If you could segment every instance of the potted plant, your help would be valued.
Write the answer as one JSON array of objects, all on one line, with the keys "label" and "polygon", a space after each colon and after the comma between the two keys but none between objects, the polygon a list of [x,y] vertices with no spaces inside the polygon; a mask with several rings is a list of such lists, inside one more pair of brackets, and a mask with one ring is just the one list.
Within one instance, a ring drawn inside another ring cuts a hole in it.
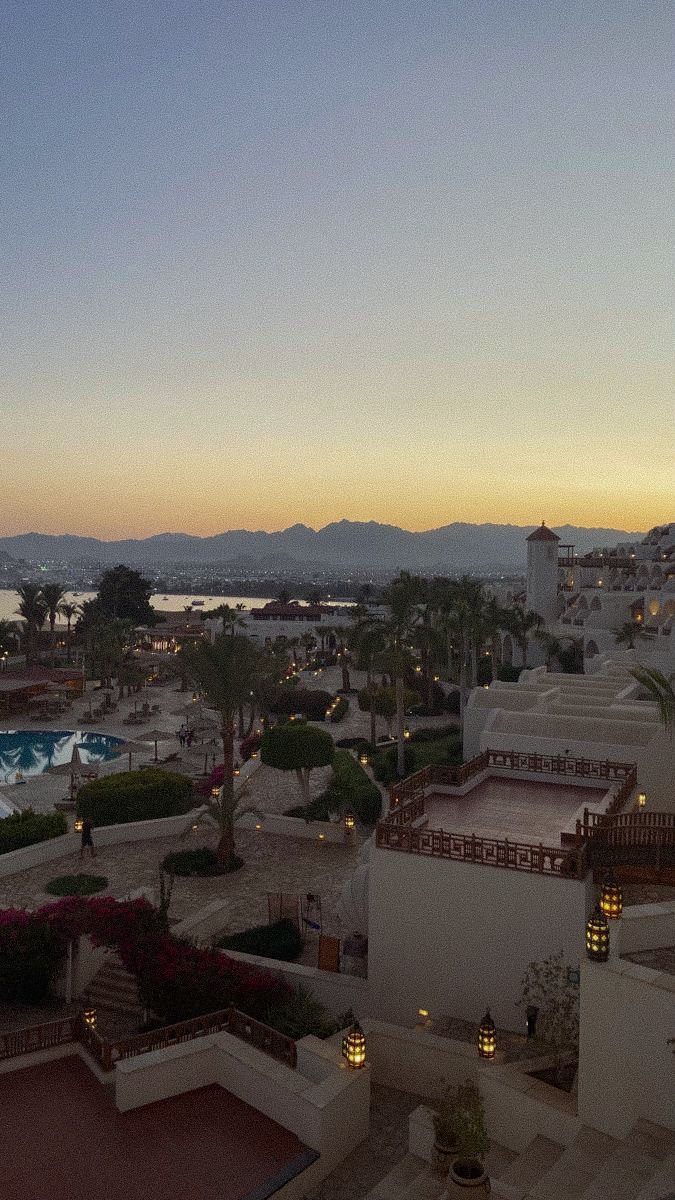
[{"label": "potted plant", "polygon": [[457,1153],[458,1144],[455,1127],[457,1089],[448,1085],[433,1115],[433,1123],[435,1136],[434,1145],[434,1165],[437,1172],[445,1177],[449,1170],[451,1162]]},{"label": "potted plant", "polygon": [[489,1177],[484,1167],[483,1159],[490,1145],[486,1130],[484,1106],[479,1091],[475,1085],[468,1081],[457,1088],[453,1123],[457,1145],[456,1156],[451,1164],[448,1178],[447,1197],[464,1197],[467,1190],[472,1189],[470,1193],[473,1197],[489,1195],[490,1189]]}]

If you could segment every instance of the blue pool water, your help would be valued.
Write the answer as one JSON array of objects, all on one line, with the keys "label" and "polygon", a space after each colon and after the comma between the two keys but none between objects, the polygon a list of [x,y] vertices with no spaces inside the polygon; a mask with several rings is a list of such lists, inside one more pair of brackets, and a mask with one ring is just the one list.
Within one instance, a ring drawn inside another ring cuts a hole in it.
[{"label": "blue pool water", "polygon": [[26,778],[44,773],[51,767],[70,762],[74,746],[77,745],[83,763],[97,763],[112,759],[118,754],[122,739],[93,732],[69,731],[18,731],[0,732],[0,783],[13,783],[18,772]]}]

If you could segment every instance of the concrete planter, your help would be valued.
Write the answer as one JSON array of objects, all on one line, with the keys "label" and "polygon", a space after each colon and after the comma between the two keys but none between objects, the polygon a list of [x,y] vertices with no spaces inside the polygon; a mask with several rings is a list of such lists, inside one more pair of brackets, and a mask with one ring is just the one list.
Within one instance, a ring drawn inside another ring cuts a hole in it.
[{"label": "concrete planter", "polygon": [[456,1157],[457,1153],[457,1145],[445,1145],[437,1140],[434,1140],[433,1149],[433,1166],[435,1171],[443,1177],[447,1177],[452,1163]]},{"label": "concrete planter", "polygon": [[[450,1168],[446,1193],[448,1200],[477,1200],[481,1197],[489,1197],[491,1189],[489,1177],[487,1173],[479,1162],[472,1162],[472,1166],[481,1172],[473,1177],[460,1174],[457,1170],[459,1162],[455,1159]],[[470,1165],[462,1163],[461,1166]]]}]

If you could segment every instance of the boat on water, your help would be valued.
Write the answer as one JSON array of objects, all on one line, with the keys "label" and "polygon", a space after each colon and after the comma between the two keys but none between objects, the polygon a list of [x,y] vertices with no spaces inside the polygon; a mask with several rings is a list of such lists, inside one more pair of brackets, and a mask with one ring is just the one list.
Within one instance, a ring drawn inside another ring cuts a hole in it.
[{"label": "boat on water", "polygon": [[197,600],[193,599],[191,603],[192,603],[192,607],[203,607],[205,603],[203,599]]}]

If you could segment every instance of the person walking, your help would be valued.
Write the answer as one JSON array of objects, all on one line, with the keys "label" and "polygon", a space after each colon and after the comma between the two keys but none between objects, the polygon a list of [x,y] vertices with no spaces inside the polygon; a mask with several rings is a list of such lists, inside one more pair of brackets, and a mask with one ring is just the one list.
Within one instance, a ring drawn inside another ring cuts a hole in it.
[{"label": "person walking", "polygon": [[85,849],[89,849],[92,858],[96,858],[97,854],[94,846],[92,833],[93,829],[92,819],[86,816],[83,820],[81,835],[81,840],[80,859],[83,859],[84,855]]}]

